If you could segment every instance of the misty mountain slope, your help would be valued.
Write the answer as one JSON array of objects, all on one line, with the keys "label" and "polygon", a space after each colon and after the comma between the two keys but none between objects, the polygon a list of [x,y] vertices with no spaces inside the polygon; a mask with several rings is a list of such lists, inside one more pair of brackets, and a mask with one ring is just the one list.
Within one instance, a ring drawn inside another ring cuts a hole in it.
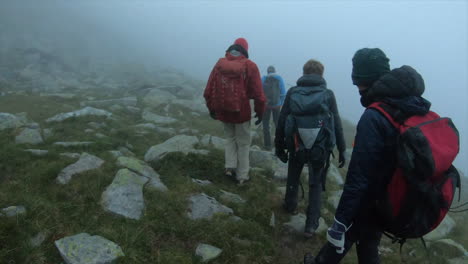
[{"label": "misty mountain slope", "polygon": [[[202,99],[203,83],[189,78],[173,70],[157,72],[153,81],[110,88],[112,84],[104,85],[107,89],[67,87],[52,91],[29,89],[15,89],[15,82],[0,86],[0,110],[0,208],[11,208],[1,211],[0,222],[0,263],[62,263],[66,257],[56,243],[83,233],[101,237],[116,244],[125,256],[115,253],[115,263],[201,263],[199,244],[209,244],[223,251],[209,263],[300,263],[305,252],[317,252],[326,239],[324,232],[333,219],[334,203],[338,198],[346,169],[334,169],[329,175],[327,190],[323,197],[322,230],[316,237],[306,241],[302,236],[300,224],[290,220],[297,219],[284,213],[281,208],[284,187],[285,167],[269,153],[253,146],[251,151],[252,159],[251,181],[241,187],[223,176],[223,133],[221,124],[209,118]],[[430,263],[446,263],[447,259],[461,258],[464,253],[456,247],[435,241],[431,247]],[[404,246],[403,257],[410,263],[426,263],[429,259],[419,241],[410,241]],[[439,238],[450,238],[467,248],[466,227],[460,214],[455,227],[449,225]],[[399,246],[384,238],[380,250],[384,263],[400,263]],[[261,145],[261,129],[252,125],[253,145]],[[345,131],[348,143],[352,142],[354,127],[345,121]],[[343,263],[357,263],[354,250],[344,259]],[[69,255],[84,244],[67,247]],[[301,200],[299,207],[301,214],[305,211],[305,201]],[[68,180],[64,183],[56,179],[65,174]]]}]

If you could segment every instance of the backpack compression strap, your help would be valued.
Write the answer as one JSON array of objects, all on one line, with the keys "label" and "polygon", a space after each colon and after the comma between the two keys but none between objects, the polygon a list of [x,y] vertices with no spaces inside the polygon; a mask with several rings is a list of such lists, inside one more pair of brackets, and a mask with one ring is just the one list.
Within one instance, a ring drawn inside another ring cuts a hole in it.
[{"label": "backpack compression strap", "polygon": [[387,119],[395,128],[400,129],[398,128],[402,125],[395,121],[395,120],[392,115],[392,110],[387,104],[380,102],[375,102],[368,106],[368,108],[372,108],[377,110],[384,115]]}]

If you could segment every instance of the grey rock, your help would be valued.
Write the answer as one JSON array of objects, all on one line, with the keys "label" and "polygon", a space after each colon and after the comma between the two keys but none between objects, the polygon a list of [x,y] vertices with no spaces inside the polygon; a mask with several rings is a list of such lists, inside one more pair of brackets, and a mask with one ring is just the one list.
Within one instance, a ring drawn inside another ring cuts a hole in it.
[{"label": "grey rock", "polygon": [[[306,217],[304,214],[300,213],[295,215],[291,216],[290,221],[286,223],[282,224],[288,228],[292,231],[299,233],[303,233],[305,229],[305,225]],[[315,232],[320,234],[321,233],[325,233],[328,228],[323,218],[319,218],[319,226]]]},{"label": "grey rock", "polygon": [[71,93],[40,93],[40,95],[38,96],[45,97],[54,97],[66,99],[72,99],[76,97],[76,95]]},{"label": "grey rock", "polygon": [[74,176],[85,171],[87,171],[99,168],[104,162],[105,161],[95,156],[91,155],[87,153],[83,153],[78,161],[68,166],[61,171],[56,179],[57,183],[62,184],[67,184],[72,178]]},{"label": "grey rock", "polygon": [[276,223],[275,224],[276,220],[275,222],[275,215],[273,211],[272,214],[270,218],[270,223],[268,224],[272,227],[275,227]]},{"label": "grey rock", "polygon": [[141,129],[147,129],[156,130],[157,128],[157,126],[155,124],[151,123],[145,123],[143,124],[138,124],[133,127]]},{"label": "grey rock", "polygon": [[49,232],[45,231],[41,231],[32,238],[30,239],[29,244],[34,248],[38,247],[46,240],[49,235]]},{"label": "grey rock", "polygon": [[332,180],[332,181],[341,186],[344,185],[344,181],[343,178],[340,173],[339,169],[332,163],[330,163],[330,166],[327,174],[327,178]]},{"label": "grey rock", "polygon": [[233,222],[237,222],[242,221],[242,218],[239,217],[235,215],[231,215],[229,218],[229,220]]},{"label": "grey rock", "polygon": [[77,153],[66,152],[64,153],[60,153],[60,157],[61,156],[74,159],[79,159],[81,156],[81,154]]},{"label": "grey rock", "polygon": [[147,162],[156,161],[160,159],[165,155],[172,152],[181,152],[186,154],[194,150],[194,145],[200,142],[196,136],[179,135],[173,137],[162,143],[151,147],[145,154],[144,159]]},{"label": "grey rock", "polygon": [[26,208],[23,206],[10,206],[0,210],[0,215],[3,216],[10,217],[14,217],[26,213]]},{"label": "grey rock", "polygon": [[116,104],[118,105],[113,105],[109,107],[109,111],[110,110],[114,112],[116,112],[121,111],[125,109],[123,106]]},{"label": "grey rock", "polygon": [[177,122],[177,119],[175,119],[170,117],[166,117],[155,114],[147,110],[144,110],[142,114],[142,118],[147,121],[153,122],[157,124],[171,124]]},{"label": "grey rock", "polygon": [[120,257],[125,256],[121,248],[113,242],[99,236],[92,236],[86,233],[81,233],[76,235],[63,238],[54,242],[55,245],[66,264],[107,264],[116,263],[116,260]]},{"label": "grey rock", "polygon": [[141,112],[141,109],[137,107],[129,106],[126,107],[126,108],[128,112],[132,113],[133,114],[137,114]]},{"label": "grey rock", "polygon": [[124,156],[124,154],[117,150],[110,150],[112,151],[108,151],[114,158],[118,158]]},{"label": "grey rock", "polygon": [[468,263],[468,256],[464,256],[464,257],[455,258],[447,260],[447,263],[450,264],[464,264]]},{"label": "grey rock", "polygon": [[451,239],[441,239],[436,241],[432,242],[429,243],[429,250],[432,252],[437,253],[437,255],[446,257],[447,258],[456,258],[468,256],[468,253],[466,249],[460,244]]},{"label": "grey rock", "polygon": [[149,178],[149,184],[148,182],[149,187],[162,191],[167,191],[168,189],[161,181],[160,176],[154,169],[144,162],[135,158],[129,157],[119,157],[117,161],[118,166],[127,168],[132,171],[137,173],[144,177]]},{"label": "grey rock", "polygon": [[143,186],[147,183],[149,179],[139,175],[127,169],[120,169],[117,173],[113,181],[102,194],[101,203],[104,209],[104,210],[132,219],[139,220],[145,207],[143,195]]},{"label": "grey rock", "polygon": [[192,178],[192,182],[202,186],[204,186],[212,184],[212,182],[208,180],[203,180]]},{"label": "grey rock", "polygon": [[176,96],[168,92],[158,89],[152,89],[143,99],[143,105],[147,106],[148,107],[156,108],[160,106],[165,104],[169,104],[174,100],[176,99]]},{"label": "grey rock", "polygon": [[207,195],[203,193],[194,195],[189,198],[189,202],[188,217],[193,220],[202,219],[210,219],[216,214],[234,214],[232,209],[221,204],[214,198]]},{"label": "grey rock", "polygon": [[333,208],[337,209],[341,195],[343,191],[341,190],[337,191],[334,191],[330,192],[327,200],[330,205],[334,207]]},{"label": "grey rock", "polygon": [[201,144],[205,146],[209,146],[211,145],[218,149],[224,150],[226,142],[226,140],[218,137],[209,135],[204,135],[200,141]]},{"label": "grey rock", "polygon": [[94,135],[98,138],[103,139],[101,138],[106,138],[107,136],[101,133],[97,133]]},{"label": "grey rock", "polygon": [[175,105],[181,106],[190,110],[191,111],[202,113],[208,113],[208,110],[205,103],[195,100],[177,99],[172,101],[172,104]]},{"label": "grey rock", "polygon": [[220,198],[223,200],[235,203],[244,203],[247,201],[240,196],[236,194],[222,190],[221,189],[221,193]]},{"label": "grey rock", "polygon": [[213,259],[214,259],[219,256],[222,252],[222,250],[218,248],[208,244],[204,244],[200,243],[202,244],[198,244],[197,249],[196,247],[195,254],[200,257],[201,257],[203,262],[208,262]]},{"label": "grey rock", "polygon": [[449,234],[450,234],[456,225],[455,221],[448,215],[447,214],[441,223],[440,223],[438,227],[426,235],[424,237],[425,240],[430,241],[434,241],[439,240],[445,238]]},{"label": "grey rock", "polygon": [[190,150],[189,153],[197,154],[202,155],[208,155],[209,153],[209,151],[208,150],[198,149],[193,149],[195,150]]},{"label": "grey rock", "polygon": [[94,129],[96,130],[98,129],[105,128],[108,126],[104,123],[90,122],[89,121],[88,126],[89,126]]},{"label": "grey rock", "polygon": [[95,142],[91,142],[86,141],[82,142],[56,142],[52,144],[55,145],[65,147],[83,146],[87,146],[92,144]]},{"label": "grey rock", "polygon": [[104,100],[86,101],[79,104],[82,106],[103,107],[109,107],[117,105],[122,106],[130,106],[135,107],[137,104],[137,98],[135,97],[123,97],[125,98],[109,99]]},{"label": "grey rock", "polygon": [[20,134],[16,136],[15,141],[18,144],[39,144],[43,143],[43,139],[40,132],[40,129],[38,129],[24,128],[20,133]]},{"label": "grey rock", "polygon": [[278,164],[277,159],[272,152],[259,150],[250,150],[250,166],[252,167],[256,167],[275,170],[276,169]]},{"label": "grey rock", "polygon": [[353,148],[347,148],[345,152],[346,165],[347,163],[348,165],[350,161],[352,156]]},{"label": "grey rock", "polygon": [[178,133],[181,134],[199,134],[199,130],[195,129],[185,128],[184,129],[180,129]]},{"label": "grey rock", "polygon": [[96,130],[88,128],[83,131],[86,133],[92,133]]},{"label": "grey rock", "polygon": [[49,128],[44,129],[42,130],[43,136],[43,138],[47,140],[48,139],[52,137],[53,135],[53,129]]},{"label": "grey rock", "polygon": [[158,127],[157,126],[156,131],[159,133],[173,135],[177,134],[176,133],[175,129],[172,128]]},{"label": "grey rock", "polygon": [[0,131],[2,130],[9,129],[13,129],[18,128],[27,124],[27,119],[21,116],[16,115],[8,113],[0,113]]},{"label": "grey rock", "polygon": [[274,171],[273,178],[276,180],[281,181],[285,181],[287,180],[288,164],[286,163],[284,163],[278,160],[277,163],[276,169]]},{"label": "grey rock", "polygon": [[63,113],[59,114],[47,119],[46,122],[50,123],[51,122],[60,122],[70,118],[76,117],[91,116],[103,116],[108,118],[112,116],[112,113],[109,112],[101,109],[97,109],[92,107],[86,107],[84,108],[76,111],[65,113]]},{"label": "grey rock", "polygon": [[48,154],[48,150],[34,149],[25,149],[24,151],[31,153],[32,155],[39,156],[44,156]]}]

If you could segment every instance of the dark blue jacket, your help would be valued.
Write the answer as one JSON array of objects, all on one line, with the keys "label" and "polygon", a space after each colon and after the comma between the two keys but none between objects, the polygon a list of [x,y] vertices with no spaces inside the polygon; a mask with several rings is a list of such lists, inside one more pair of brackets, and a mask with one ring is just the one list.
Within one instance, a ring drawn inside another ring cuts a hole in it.
[{"label": "dark blue jacket", "polygon": [[[383,114],[374,109],[370,108],[365,110],[358,123],[355,139],[355,143],[342,195],[335,216],[337,220],[348,226],[352,223],[364,225],[372,218],[372,209],[376,200],[383,198],[387,184],[396,167],[395,157],[398,132]],[[423,115],[429,111],[430,103],[421,96],[424,91],[424,83],[421,76],[409,66],[403,66],[381,77],[366,93],[362,95],[361,102],[365,108],[374,102],[383,102],[395,110],[395,118],[401,121],[413,115]]]}]

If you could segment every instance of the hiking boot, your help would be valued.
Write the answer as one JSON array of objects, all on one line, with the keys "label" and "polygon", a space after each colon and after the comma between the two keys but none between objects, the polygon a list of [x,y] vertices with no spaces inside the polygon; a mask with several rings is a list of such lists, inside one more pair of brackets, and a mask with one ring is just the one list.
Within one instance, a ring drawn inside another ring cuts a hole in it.
[{"label": "hiking boot", "polygon": [[282,206],[284,210],[288,213],[292,215],[294,215],[298,214],[298,212],[297,208],[292,208],[288,207],[284,202]]},{"label": "hiking boot", "polygon": [[315,257],[309,253],[306,253],[304,256],[304,264],[316,264]]},{"label": "hiking boot", "polygon": [[250,178],[245,178],[247,179],[237,179],[238,185],[241,186],[245,184],[246,182],[250,181]]},{"label": "hiking boot", "polygon": [[226,177],[231,178],[235,178],[235,169],[230,168],[226,168],[224,173]]},{"label": "hiking boot", "polygon": [[315,234],[315,229],[313,228],[309,225],[309,226],[306,224],[304,232],[304,237],[307,238],[312,238]]}]

